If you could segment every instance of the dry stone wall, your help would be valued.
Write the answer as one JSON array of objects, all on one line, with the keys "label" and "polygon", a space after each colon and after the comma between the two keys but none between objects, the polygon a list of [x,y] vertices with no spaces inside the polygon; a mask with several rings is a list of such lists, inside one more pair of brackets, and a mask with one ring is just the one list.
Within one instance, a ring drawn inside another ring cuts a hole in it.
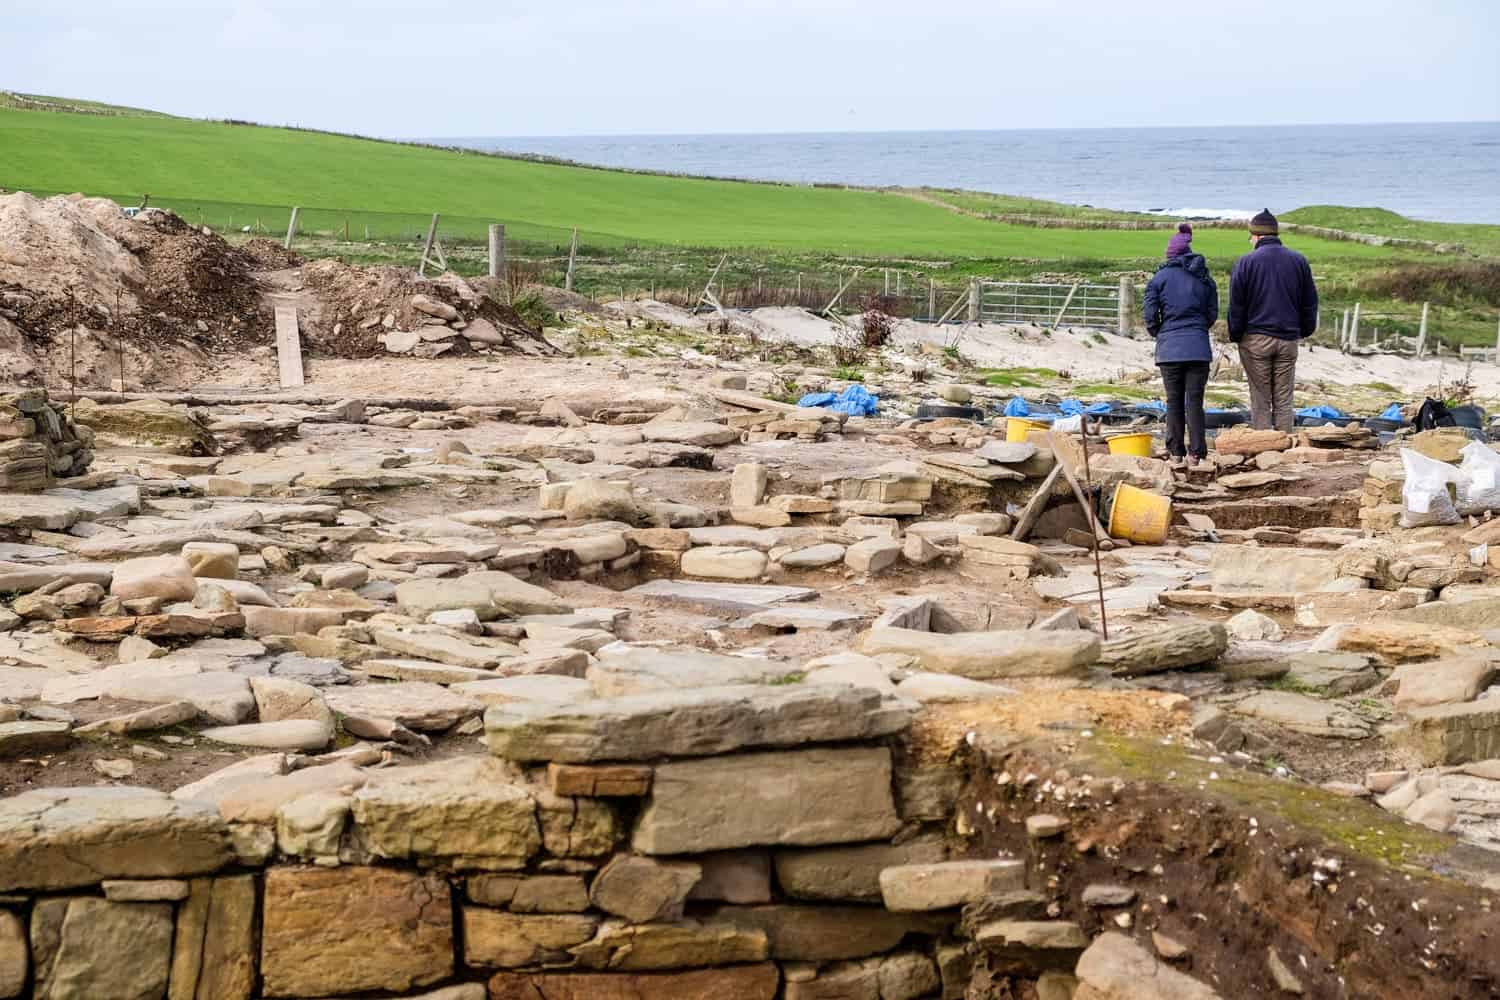
[{"label": "dry stone wall", "polygon": [[87,427],[75,426],[62,405],[49,403],[45,390],[36,389],[0,395],[0,492],[36,492],[53,486],[56,477],[73,477],[85,474],[92,460],[93,434]]},{"label": "dry stone wall", "polygon": [[231,1000],[357,996],[472,1000],[869,998],[891,1000],[964,994],[973,945],[955,937],[960,907],[992,894],[1023,890],[1027,873],[1019,860],[951,862],[948,834],[958,779],[945,765],[913,766],[903,740],[916,706],[867,689],[830,685],[746,685],[638,694],[571,704],[499,704],[487,711],[485,728],[490,754],[380,771],[323,762],[284,774],[250,760],[174,794],[129,787],[44,789],[0,800],[0,997]]}]

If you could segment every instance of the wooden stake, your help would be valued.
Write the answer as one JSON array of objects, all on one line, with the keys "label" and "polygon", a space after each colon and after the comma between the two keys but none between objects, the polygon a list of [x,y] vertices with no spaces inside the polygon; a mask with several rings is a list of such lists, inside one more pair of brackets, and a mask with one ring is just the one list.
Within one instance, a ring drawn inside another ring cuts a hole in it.
[{"label": "wooden stake", "polygon": [[296,229],[300,208],[294,206],[292,210],[284,243],[284,248],[290,250],[292,246],[293,239]]},{"label": "wooden stake", "polygon": [[573,290],[576,254],[578,243],[578,233],[576,225],[573,229],[565,281],[565,290],[569,291]]},{"label": "wooden stake", "polygon": [[[1102,578],[1100,550],[1103,540],[1097,536],[1099,528],[1098,519],[1092,505],[1093,501],[1091,493],[1086,493],[1086,513],[1096,532],[1096,542],[1093,547],[1098,593],[1102,638],[1107,641],[1109,637],[1108,632],[1106,607]],[[1087,423],[1087,414],[1082,414],[1080,422],[1085,471],[1085,481],[1090,490],[1092,485],[1089,467],[1089,449]]]},{"label": "wooden stake", "polygon": [[1061,308],[1057,314],[1052,325],[1054,329],[1059,328],[1063,318],[1079,286],[1079,283],[1074,283],[1065,298]]},{"label": "wooden stake", "polygon": [[418,272],[419,276],[423,276],[436,240],[439,221],[439,213],[433,213],[426,236],[419,264]]}]

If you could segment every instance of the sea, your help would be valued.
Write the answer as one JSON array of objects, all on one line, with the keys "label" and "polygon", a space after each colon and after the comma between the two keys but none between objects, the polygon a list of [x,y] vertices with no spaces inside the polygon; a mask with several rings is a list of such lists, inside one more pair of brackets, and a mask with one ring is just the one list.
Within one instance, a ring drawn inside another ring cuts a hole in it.
[{"label": "sea", "polygon": [[572,136],[471,137],[430,140],[482,150],[541,155],[593,165],[729,178],[868,186],[921,186],[970,189],[1121,210],[1159,212],[1177,217],[1241,217],[1269,207],[1275,213],[1316,204],[1379,207],[1421,220],[1500,224],[1500,122],[1477,123],[1357,124],[1233,127]]}]

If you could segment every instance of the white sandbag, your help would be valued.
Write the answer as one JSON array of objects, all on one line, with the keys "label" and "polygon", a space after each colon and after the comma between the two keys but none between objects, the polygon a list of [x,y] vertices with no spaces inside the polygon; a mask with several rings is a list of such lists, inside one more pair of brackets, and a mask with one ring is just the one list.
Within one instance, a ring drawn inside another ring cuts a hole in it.
[{"label": "white sandbag", "polygon": [[1414,450],[1403,448],[1400,453],[1405,473],[1403,489],[1403,512],[1400,522],[1402,527],[1409,528],[1459,523],[1460,518],[1448,489],[1449,484],[1459,481],[1459,470],[1453,466],[1428,457]]},{"label": "white sandbag", "polygon": [[1460,451],[1462,461],[1459,467],[1456,508],[1459,515],[1480,515],[1492,511],[1500,511],[1500,455],[1482,441],[1471,441]]}]

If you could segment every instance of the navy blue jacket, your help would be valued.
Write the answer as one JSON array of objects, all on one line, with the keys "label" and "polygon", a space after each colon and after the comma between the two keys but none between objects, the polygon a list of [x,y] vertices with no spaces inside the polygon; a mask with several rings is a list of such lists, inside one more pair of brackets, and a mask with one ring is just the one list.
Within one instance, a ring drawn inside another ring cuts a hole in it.
[{"label": "navy blue jacket", "polygon": [[1145,322],[1149,333],[1156,340],[1155,359],[1157,363],[1212,361],[1209,330],[1218,317],[1218,290],[1202,255],[1190,253],[1167,259],[1156,271],[1146,288],[1143,305]]},{"label": "navy blue jacket", "polygon": [[1318,313],[1318,296],[1310,266],[1303,255],[1284,246],[1277,237],[1263,237],[1252,251],[1238,260],[1232,270],[1228,323],[1230,339],[1238,344],[1247,333],[1256,333],[1293,341],[1312,336],[1316,330]]}]

